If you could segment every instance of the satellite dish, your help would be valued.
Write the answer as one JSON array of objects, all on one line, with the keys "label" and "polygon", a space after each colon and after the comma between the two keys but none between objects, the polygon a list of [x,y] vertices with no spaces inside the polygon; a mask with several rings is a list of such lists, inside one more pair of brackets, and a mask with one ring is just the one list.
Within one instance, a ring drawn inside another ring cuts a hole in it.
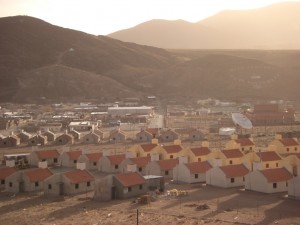
[{"label": "satellite dish", "polygon": [[235,124],[238,125],[243,128],[247,129],[251,129],[253,127],[251,121],[244,115],[240,113],[232,113],[232,119]]}]

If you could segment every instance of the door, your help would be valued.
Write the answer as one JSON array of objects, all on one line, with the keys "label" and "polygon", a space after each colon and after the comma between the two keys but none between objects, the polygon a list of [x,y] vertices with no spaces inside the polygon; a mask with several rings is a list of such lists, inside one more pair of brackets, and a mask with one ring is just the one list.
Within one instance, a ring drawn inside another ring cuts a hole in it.
[{"label": "door", "polygon": [[62,183],[59,183],[59,195],[62,196],[64,195],[64,183],[60,182]]},{"label": "door", "polygon": [[114,186],[112,187],[111,188],[111,200],[115,200],[116,198],[116,187]]}]

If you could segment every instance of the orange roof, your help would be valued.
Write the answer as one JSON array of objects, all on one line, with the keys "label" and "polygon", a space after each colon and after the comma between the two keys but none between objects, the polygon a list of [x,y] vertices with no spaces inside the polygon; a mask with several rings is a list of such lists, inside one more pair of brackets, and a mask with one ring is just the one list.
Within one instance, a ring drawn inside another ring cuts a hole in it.
[{"label": "orange roof", "polygon": [[94,180],[94,177],[86,170],[82,170],[77,169],[64,173],[64,176],[68,178],[69,179],[71,183],[76,184],[90,181]]},{"label": "orange roof", "polygon": [[164,148],[165,150],[168,154],[174,153],[177,153],[181,151],[182,149],[183,148],[179,145],[171,145],[167,146],[163,146],[163,150]]},{"label": "orange roof", "polygon": [[234,141],[242,146],[251,146],[255,144],[248,138],[241,138],[243,139],[238,139]]},{"label": "orange roof", "polygon": [[298,146],[299,144],[297,141],[292,138],[285,138],[278,140],[285,146]]},{"label": "orange roof", "polygon": [[229,159],[234,158],[240,158],[245,155],[238,149],[227,149],[225,150],[221,150],[221,151],[224,155],[225,157]]},{"label": "orange roof", "polygon": [[166,160],[162,160],[156,161],[162,170],[170,170],[174,168],[179,162],[179,160],[177,159],[168,159]]},{"label": "orange roof", "polygon": [[194,147],[196,148],[191,148],[191,150],[195,156],[203,156],[208,154],[212,152],[211,151],[208,147]]},{"label": "orange roof", "polygon": [[103,155],[102,152],[96,152],[92,153],[87,153],[86,155],[89,160],[89,161],[93,162],[97,162],[102,156]]},{"label": "orange roof", "polygon": [[111,155],[106,157],[110,160],[111,164],[117,165],[121,163],[125,158],[125,154],[122,154],[118,155]]},{"label": "orange roof", "polygon": [[151,157],[150,157],[146,156],[148,157],[143,157],[131,158],[131,161],[139,167],[141,167],[145,166],[151,161]]},{"label": "orange roof", "polygon": [[149,152],[158,145],[156,144],[151,144],[153,143],[149,144],[144,144],[140,145],[141,147],[144,151],[145,152]]},{"label": "orange roof", "polygon": [[17,171],[14,167],[10,167],[4,166],[6,167],[1,167],[0,170],[0,180],[4,180],[5,179],[9,176]]},{"label": "orange roof", "polygon": [[261,160],[262,161],[264,162],[269,161],[276,161],[281,160],[281,157],[274,151],[267,151],[263,152],[260,152],[256,153],[257,155]]},{"label": "orange roof", "polygon": [[47,178],[53,174],[49,169],[37,168],[35,169],[28,170],[24,172],[25,176],[27,176],[29,178],[30,182],[44,181]]},{"label": "orange roof", "polygon": [[219,167],[224,173],[225,174],[227,178],[238,177],[244,176],[249,173],[249,170],[242,164],[238,164],[236,165],[228,165]]},{"label": "orange roof", "polygon": [[43,150],[41,151],[37,151],[35,152],[39,159],[49,159],[58,158],[60,154],[59,153],[57,150]]},{"label": "orange roof", "polygon": [[121,173],[123,174],[119,174],[115,175],[116,179],[125,187],[128,187],[143,184],[146,182],[144,178],[140,175],[137,173]]},{"label": "orange roof", "polygon": [[75,150],[77,151],[72,151],[66,152],[70,159],[71,160],[76,160],[82,155],[82,151],[80,150]]},{"label": "orange roof", "polygon": [[293,178],[293,176],[284,168],[276,168],[274,169],[269,169],[261,170],[260,172],[267,178],[268,182],[276,182],[287,181]]},{"label": "orange roof", "polygon": [[185,164],[188,169],[190,170],[191,174],[202,173],[204,173],[211,168],[212,168],[212,167],[208,161],[204,161],[200,162],[193,162]]}]

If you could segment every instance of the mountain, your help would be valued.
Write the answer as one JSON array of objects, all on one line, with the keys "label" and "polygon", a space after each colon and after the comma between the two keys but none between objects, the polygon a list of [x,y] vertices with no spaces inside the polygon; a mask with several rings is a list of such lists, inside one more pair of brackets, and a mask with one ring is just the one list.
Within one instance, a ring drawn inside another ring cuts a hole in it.
[{"label": "mountain", "polygon": [[[35,18],[24,16],[17,16],[15,17],[6,17],[0,19],[0,28],[1,32],[0,41],[0,86],[1,90],[0,95],[0,100],[8,100],[32,97],[32,95],[41,96],[48,98],[57,98],[59,93],[61,97],[70,97],[73,95],[77,97],[79,92],[84,97],[84,92],[89,91],[95,95],[94,97],[99,97],[108,95],[123,96],[123,89],[127,89],[127,93],[131,95],[138,95],[141,88],[138,83],[138,79],[148,74],[159,70],[174,62],[174,57],[168,52],[162,49],[123,42],[104,36],[99,37],[73,30],[61,28]],[[76,83],[73,93],[65,88],[69,86],[61,85],[63,83],[67,84]],[[45,81],[49,79],[50,84],[56,89],[50,89],[49,84]],[[83,83],[92,83],[90,85],[79,87]],[[95,85],[96,81],[100,85]]]},{"label": "mountain", "polygon": [[124,41],[145,45],[154,46],[167,49],[300,49],[300,15],[300,2],[285,2],[257,9],[247,10],[232,10],[224,11],[196,23],[192,23],[180,20],[175,21],[155,20],[146,22],[129,29],[118,31],[108,35],[110,37]]},{"label": "mountain", "polygon": [[[96,36],[77,31],[54,26],[44,21],[35,18],[24,16],[0,18],[0,51],[0,102],[30,102],[45,99],[51,101],[89,100],[94,99],[107,102],[126,97],[140,97],[150,95],[185,102],[196,99],[209,97],[228,100],[259,99],[282,99],[297,100],[300,93],[298,85],[300,81],[300,51],[228,50],[167,50],[125,42],[102,36]],[[199,25],[199,29],[208,29],[203,25]],[[180,21],[183,25],[187,22]]]}]

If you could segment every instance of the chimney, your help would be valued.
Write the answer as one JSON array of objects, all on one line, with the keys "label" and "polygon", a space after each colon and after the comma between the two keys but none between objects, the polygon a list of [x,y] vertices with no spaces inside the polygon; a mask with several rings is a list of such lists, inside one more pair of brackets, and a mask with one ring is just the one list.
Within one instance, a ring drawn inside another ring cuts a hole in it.
[{"label": "chimney", "polygon": [[186,156],[181,156],[177,159],[179,159],[179,164],[184,164],[188,163],[188,157]]},{"label": "chimney", "polygon": [[158,144],[159,143],[158,140],[159,139],[153,138],[151,141],[152,144]]},{"label": "chimney", "polygon": [[180,139],[176,139],[175,141],[174,139],[174,145],[181,145],[181,140]]},{"label": "chimney", "polygon": [[158,153],[155,153],[151,154],[151,161],[159,161],[159,154]]},{"label": "chimney", "polygon": [[81,162],[77,162],[76,165],[76,169],[83,170],[87,169],[86,168],[86,163],[82,162],[81,164]]},{"label": "chimney", "polygon": [[203,141],[201,144],[202,147],[207,147],[208,149],[209,145],[209,142],[207,141]]},{"label": "chimney", "polygon": [[38,168],[43,168],[44,169],[48,168],[48,164],[47,161],[42,161],[44,162],[38,162]]},{"label": "chimney", "polygon": [[128,173],[129,172],[136,172],[137,170],[137,165],[135,164],[128,164],[126,169]]}]

